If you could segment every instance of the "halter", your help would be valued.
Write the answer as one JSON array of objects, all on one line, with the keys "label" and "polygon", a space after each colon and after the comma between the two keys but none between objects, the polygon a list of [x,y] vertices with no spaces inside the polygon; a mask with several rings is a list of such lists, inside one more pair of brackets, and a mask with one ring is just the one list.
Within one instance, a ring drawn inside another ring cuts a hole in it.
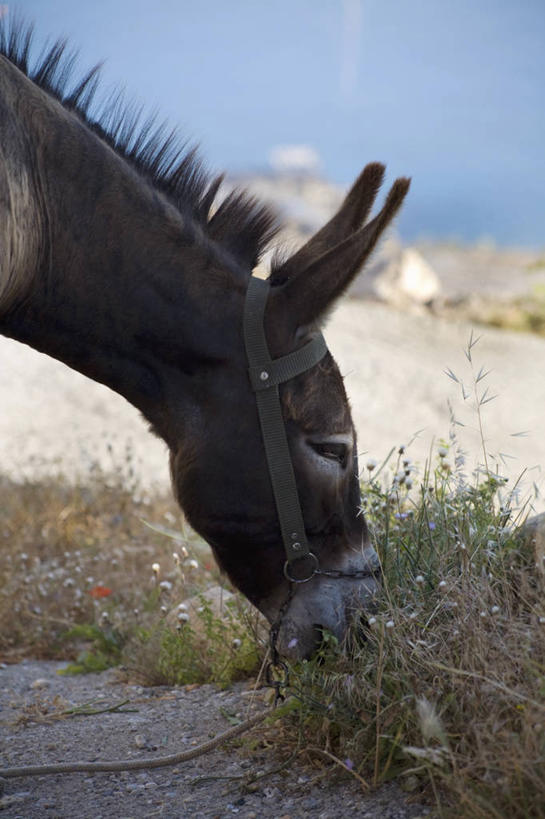
[{"label": "halter", "polygon": [[[309,549],[291,457],[289,449],[279,395],[279,384],[289,380],[315,366],[327,353],[327,345],[321,333],[301,348],[283,357],[272,359],[270,355],[264,329],[264,316],[270,285],[268,281],[251,276],[246,295],[243,322],[244,339],[249,366],[249,377],[256,399],[262,435],[286,556],[283,573],[290,582],[299,583],[309,581],[319,570],[318,559]],[[296,562],[306,558],[310,561],[309,573],[301,578],[293,576],[290,570]]]}]

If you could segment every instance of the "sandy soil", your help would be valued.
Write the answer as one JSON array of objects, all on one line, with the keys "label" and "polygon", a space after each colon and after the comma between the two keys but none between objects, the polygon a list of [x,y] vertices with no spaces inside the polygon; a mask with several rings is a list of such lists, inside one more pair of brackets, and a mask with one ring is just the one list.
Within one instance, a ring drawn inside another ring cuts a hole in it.
[{"label": "sandy soil", "polygon": [[[471,371],[464,353],[472,328],[468,323],[450,323],[432,316],[406,314],[376,303],[348,300],[340,305],[326,329],[326,338],[341,367],[352,404],[363,462],[369,457],[380,459],[394,446],[409,442],[415,433],[422,431],[411,447],[411,457],[423,464],[435,439],[448,436],[450,424],[448,402],[452,402],[457,419],[467,426],[457,428],[462,444],[468,452],[468,469],[483,459],[473,399],[462,400],[460,387],[443,373],[448,367],[471,388]],[[150,435],[139,414],[120,397],[47,357],[9,340],[0,338],[0,469],[17,477],[61,471],[85,476],[95,463],[106,469],[127,469],[128,451],[138,478],[149,489],[164,489],[169,483],[165,446]],[[498,468],[513,480],[526,468],[524,487],[530,489],[533,481],[542,484],[542,471],[545,464],[545,338],[478,327],[473,330],[481,338],[474,349],[475,375],[483,365],[491,373],[484,383],[497,398],[482,408],[488,454],[504,456]],[[545,508],[543,501],[538,499],[537,509]],[[511,437],[525,431],[527,437]]]}]

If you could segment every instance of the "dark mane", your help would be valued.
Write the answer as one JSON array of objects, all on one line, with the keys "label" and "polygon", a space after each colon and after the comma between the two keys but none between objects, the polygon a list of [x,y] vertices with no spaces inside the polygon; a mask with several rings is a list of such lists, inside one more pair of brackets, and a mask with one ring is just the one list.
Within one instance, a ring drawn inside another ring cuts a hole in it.
[{"label": "dark mane", "polygon": [[227,250],[244,266],[255,267],[262,253],[279,229],[276,216],[270,209],[243,191],[235,190],[227,195],[212,215],[211,209],[223,179],[223,175],[214,177],[205,170],[195,148],[188,148],[177,132],[153,116],[144,118],[142,108],[124,103],[121,92],[111,94],[96,115],[90,112],[99,84],[100,63],[93,67],[79,80],[74,79],[75,52],[67,50],[66,40],[59,40],[43,51],[36,61],[30,59],[34,27],[17,21],[9,25],[0,19],[0,53],[19,69],[34,83],[79,117],[94,133],[108,144],[152,186],[164,194],[179,211],[199,224],[207,237]]}]

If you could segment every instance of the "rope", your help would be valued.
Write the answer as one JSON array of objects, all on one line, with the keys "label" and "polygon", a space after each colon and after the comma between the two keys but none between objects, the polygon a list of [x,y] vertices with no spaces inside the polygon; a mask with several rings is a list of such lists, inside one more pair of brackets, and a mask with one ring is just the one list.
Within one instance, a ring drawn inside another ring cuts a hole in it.
[{"label": "rope", "polygon": [[99,772],[116,772],[159,768],[183,763],[212,751],[229,740],[246,732],[261,722],[269,715],[269,711],[265,711],[227,730],[216,737],[192,749],[162,757],[133,760],[116,760],[109,762],[95,762],[91,763],[81,762],[34,766],[25,766],[9,768],[0,768],[0,777],[9,778],[71,773],[78,772],[92,773]]}]

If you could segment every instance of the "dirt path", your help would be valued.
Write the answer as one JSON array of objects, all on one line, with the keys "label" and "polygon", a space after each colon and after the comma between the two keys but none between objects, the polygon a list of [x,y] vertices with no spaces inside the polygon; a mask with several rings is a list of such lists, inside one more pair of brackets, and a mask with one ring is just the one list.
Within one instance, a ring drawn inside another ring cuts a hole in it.
[{"label": "dirt path", "polygon": [[[243,743],[241,748],[235,744],[179,766],[132,773],[73,774],[3,780],[4,792],[0,796],[0,816],[13,819],[137,819],[154,816],[175,819],[186,817],[260,819],[311,817],[318,819],[347,819],[354,816],[369,819],[405,819],[426,815],[426,809],[410,803],[399,787],[388,785],[368,797],[352,780],[325,784],[320,770],[292,762],[284,770],[264,776],[251,792],[242,786],[251,773],[274,771],[286,757],[259,747],[250,753]],[[244,718],[252,712],[252,698],[247,686],[240,684],[225,692],[210,685],[192,689],[147,688],[116,682],[114,672],[64,678],[55,673],[62,663],[28,662],[0,669],[0,764],[10,766],[66,761],[87,761],[160,756],[190,748],[229,728],[228,717]],[[35,722],[40,703],[55,711],[98,700],[110,706],[129,699],[124,711]],[[259,692],[253,709],[264,708]],[[259,727],[252,732],[252,739],[259,735]]]}]

